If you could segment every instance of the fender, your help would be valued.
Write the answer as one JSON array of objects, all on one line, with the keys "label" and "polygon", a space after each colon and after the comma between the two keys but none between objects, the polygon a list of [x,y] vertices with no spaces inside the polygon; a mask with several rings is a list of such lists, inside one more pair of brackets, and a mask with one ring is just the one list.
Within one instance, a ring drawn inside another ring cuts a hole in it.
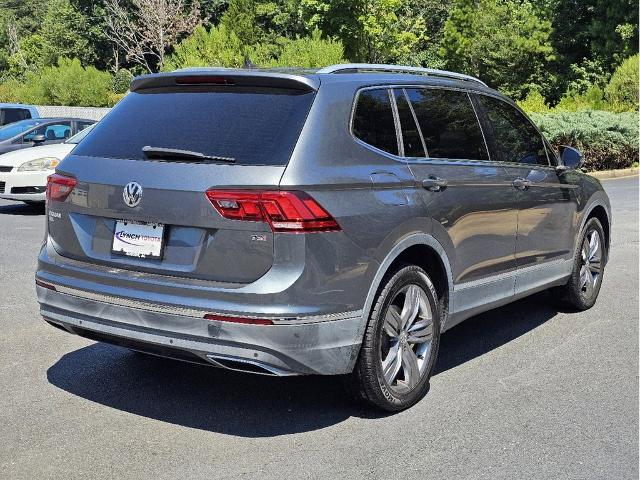
[{"label": "fender", "polygon": [[609,240],[606,251],[607,261],[609,252],[611,235],[612,217],[610,206],[603,193],[598,191],[599,192],[594,193],[587,202],[583,211],[579,229],[577,230],[578,234],[575,240],[572,258],[575,258],[575,254],[580,240],[580,235],[589,217],[595,208],[599,206],[603,207],[607,215],[608,220]]},{"label": "fender", "polygon": [[[424,245],[432,248],[439,256],[445,268],[446,272],[448,287],[448,293],[450,301],[453,297],[453,278],[449,259],[442,245],[431,235],[422,233],[415,233],[407,236],[397,243],[380,264],[372,282],[364,304],[363,313],[363,332],[367,324],[373,303],[381,282],[389,267],[398,256],[409,247],[416,245]],[[445,328],[446,318],[441,328]]]}]

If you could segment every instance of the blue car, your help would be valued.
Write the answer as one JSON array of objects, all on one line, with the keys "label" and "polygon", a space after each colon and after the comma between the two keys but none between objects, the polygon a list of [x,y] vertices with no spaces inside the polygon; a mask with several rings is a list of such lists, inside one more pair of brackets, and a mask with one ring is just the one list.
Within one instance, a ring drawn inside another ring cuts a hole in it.
[{"label": "blue car", "polygon": [[34,106],[21,104],[9,103],[0,103],[0,126],[2,126],[23,120],[31,119],[40,117],[38,110]]}]

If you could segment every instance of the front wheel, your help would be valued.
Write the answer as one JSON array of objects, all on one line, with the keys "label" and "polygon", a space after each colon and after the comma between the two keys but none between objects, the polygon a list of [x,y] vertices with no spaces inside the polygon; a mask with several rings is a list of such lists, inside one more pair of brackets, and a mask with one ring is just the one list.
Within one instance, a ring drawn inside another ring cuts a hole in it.
[{"label": "front wheel", "polygon": [[370,404],[387,411],[399,411],[412,406],[426,395],[429,389],[429,382],[436,360],[440,335],[440,308],[434,286],[425,271],[419,267],[412,265],[403,267],[385,278],[382,289],[378,294],[364,336],[360,354],[351,379],[359,398]]},{"label": "front wheel", "polygon": [[597,218],[590,218],[583,229],[579,245],[574,258],[574,263],[571,277],[566,285],[553,288],[551,292],[560,305],[574,310],[583,311],[592,307],[596,301],[601,287],[607,253],[604,232],[601,224]]}]

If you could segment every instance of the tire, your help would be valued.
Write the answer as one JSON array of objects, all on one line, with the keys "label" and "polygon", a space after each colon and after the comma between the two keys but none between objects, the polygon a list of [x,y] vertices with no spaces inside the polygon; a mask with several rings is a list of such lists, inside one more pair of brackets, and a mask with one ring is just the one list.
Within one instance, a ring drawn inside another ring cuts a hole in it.
[{"label": "tire", "polygon": [[425,271],[416,265],[402,267],[383,278],[381,289],[377,295],[364,335],[360,353],[354,371],[348,379],[352,391],[359,400],[383,410],[393,412],[409,408],[423,398],[429,392],[429,382],[436,360],[440,339],[441,309],[434,286]]},{"label": "tire", "polygon": [[575,254],[572,272],[567,284],[550,290],[550,292],[560,306],[577,311],[583,311],[592,307],[596,302],[601,286],[607,259],[607,252],[604,231],[600,222],[597,218],[590,218],[583,228]]}]

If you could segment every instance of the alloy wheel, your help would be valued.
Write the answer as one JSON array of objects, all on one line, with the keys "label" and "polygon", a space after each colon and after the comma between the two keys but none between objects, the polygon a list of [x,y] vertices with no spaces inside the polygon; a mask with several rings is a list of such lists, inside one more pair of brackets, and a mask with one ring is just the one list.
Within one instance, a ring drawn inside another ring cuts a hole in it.
[{"label": "alloy wheel", "polygon": [[601,277],[602,267],[602,242],[599,234],[597,230],[590,230],[585,237],[581,249],[580,288],[581,294],[586,298],[590,298],[593,296]]},{"label": "alloy wheel", "polygon": [[380,352],[383,376],[391,389],[399,393],[405,393],[411,390],[419,383],[427,368],[433,336],[433,313],[427,295],[421,287],[415,284],[410,284],[398,291],[391,301],[385,315]]}]

